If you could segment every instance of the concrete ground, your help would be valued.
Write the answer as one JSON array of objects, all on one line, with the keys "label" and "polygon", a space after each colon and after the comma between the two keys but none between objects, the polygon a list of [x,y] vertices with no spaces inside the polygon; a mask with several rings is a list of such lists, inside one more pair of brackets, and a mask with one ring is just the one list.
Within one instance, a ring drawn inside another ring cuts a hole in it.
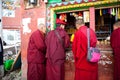
[{"label": "concrete ground", "polygon": [[2,77],[2,80],[21,80],[21,70],[19,69],[11,72],[7,72],[5,75],[5,76]]}]

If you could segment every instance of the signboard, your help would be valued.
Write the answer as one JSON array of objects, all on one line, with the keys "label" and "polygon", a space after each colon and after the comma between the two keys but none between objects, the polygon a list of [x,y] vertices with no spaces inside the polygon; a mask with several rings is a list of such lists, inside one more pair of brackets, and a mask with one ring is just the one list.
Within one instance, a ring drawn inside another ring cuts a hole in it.
[{"label": "signboard", "polygon": [[85,23],[89,22],[90,16],[89,15],[89,11],[84,11],[83,14],[84,21]]}]

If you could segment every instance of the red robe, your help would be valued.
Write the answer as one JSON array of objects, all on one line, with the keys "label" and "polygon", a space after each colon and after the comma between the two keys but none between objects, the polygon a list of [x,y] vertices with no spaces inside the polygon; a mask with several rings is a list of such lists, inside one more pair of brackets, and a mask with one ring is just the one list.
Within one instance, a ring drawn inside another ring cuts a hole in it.
[{"label": "red robe", "polygon": [[45,80],[45,56],[46,48],[44,40],[45,40],[43,33],[40,31],[38,30],[34,32],[33,33],[30,38],[28,46],[28,52],[27,56],[28,64],[28,70],[27,77],[28,79],[26,80]]},{"label": "red robe", "polygon": [[[72,46],[73,54],[74,54],[75,64],[75,69],[76,67],[75,74],[75,80],[97,80],[98,76],[97,77],[98,73],[97,75],[98,71],[98,64],[96,63],[91,63],[87,61],[87,27],[85,26],[81,26],[79,30],[77,31],[76,31]],[[90,31],[90,45],[91,47],[95,47],[96,45],[97,39],[95,34],[93,30],[91,28]]]},{"label": "red robe", "polygon": [[114,80],[120,80],[120,28],[117,29],[112,32],[110,40],[111,46],[113,48],[114,56]]},{"label": "red robe", "polygon": [[56,30],[59,34],[61,37],[63,41],[63,43],[64,45],[61,44],[57,36],[56,35],[54,30],[48,33],[48,34],[45,41],[46,43],[47,49],[46,56],[47,60],[46,69],[46,80],[64,80],[64,72],[65,74],[64,68],[65,54],[65,48],[69,46],[70,40],[69,42],[69,37],[66,32],[62,29],[60,29],[59,26]]}]

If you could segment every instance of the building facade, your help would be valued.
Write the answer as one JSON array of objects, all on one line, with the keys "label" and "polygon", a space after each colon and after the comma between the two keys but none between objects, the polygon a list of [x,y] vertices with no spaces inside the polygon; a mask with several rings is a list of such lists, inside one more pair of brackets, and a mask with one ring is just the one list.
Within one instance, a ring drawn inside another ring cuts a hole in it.
[{"label": "building facade", "polygon": [[[21,21],[22,25],[21,30],[21,42],[22,40],[21,44],[21,48],[22,54],[21,52],[22,64],[22,80],[26,80],[27,78],[27,49],[29,38],[32,32],[36,30],[38,25],[41,23],[47,24],[46,23],[46,3],[42,0],[21,0],[21,15],[22,15],[21,19],[22,17]],[[36,1],[34,2],[29,2],[31,1]]]},{"label": "building facade", "polygon": [[[21,48],[22,68],[22,78],[23,80],[27,80],[27,49],[29,38],[32,32],[37,29],[38,24],[43,23],[47,26],[48,30],[52,30],[56,28],[55,22],[57,17],[58,18],[59,18],[66,21],[67,22],[66,29],[67,33],[71,36],[75,31],[75,22],[76,18],[83,18],[86,25],[92,28],[96,33],[98,40],[97,47],[100,48],[102,55],[101,59],[99,62],[99,80],[112,80],[113,78],[113,59],[112,50],[110,46],[109,37],[113,29],[112,25],[116,20],[120,19],[120,0],[16,0],[16,6],[12,6],[12,9],[10,5],[9,6],[6,11],[6,6],[2,6],[4,7],[4,11],[5,13],[2,19],[3,27],[3,29],[19,29],[21,34]],[[73,80],[74,78],[74,65],[73,60],[69,59],[68,58],[65,65],[66,71],[66,80]],[[3,0],[4,2],[9,0]],[[73,53],[71,51],[67,53]]]}]

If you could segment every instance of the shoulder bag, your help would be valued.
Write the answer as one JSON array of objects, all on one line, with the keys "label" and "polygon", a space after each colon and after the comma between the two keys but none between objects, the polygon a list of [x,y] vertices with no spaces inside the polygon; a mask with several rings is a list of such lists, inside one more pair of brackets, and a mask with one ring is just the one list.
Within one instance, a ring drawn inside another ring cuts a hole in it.
[{"label": "shoulder bag", "polygon": [[87,32],[88,43],[88,47],[87,60],[90,62],[98,62],[100,59],[101,54],[99,49],[95,47],[90,47],[90,29],[88,27]]}]

